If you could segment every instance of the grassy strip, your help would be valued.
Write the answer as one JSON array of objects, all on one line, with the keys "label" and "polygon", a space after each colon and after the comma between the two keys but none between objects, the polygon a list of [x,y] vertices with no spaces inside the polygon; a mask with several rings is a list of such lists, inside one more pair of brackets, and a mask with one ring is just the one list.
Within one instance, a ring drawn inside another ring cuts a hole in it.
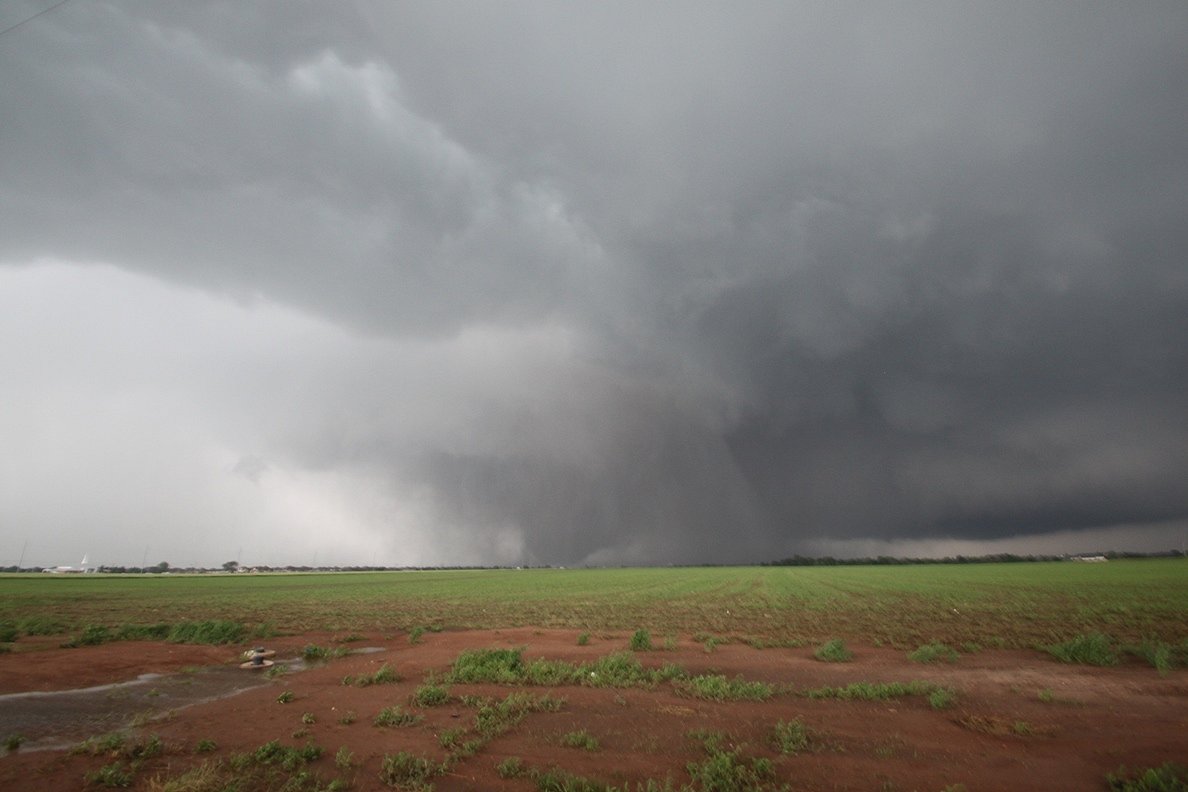
[{"label": "grassy strip", "polygon": [[1119,659],[1108,636],[1101,633],[1090,633],[1077,636],[1065,642],[1042,647],[1050,654],[1062,662],[1100,666],[1112,666],[1117,664]]},{"label": "grassy strip", "polygon": [[956,662],[959,655],[955,650],[943,643],[937,642],[922,645],[908,655],[908,659],[914,662],[927,663],[945,662],[950,663]]},{"label": "grassy strip", "polygon": [[153,640],[189,644],[210,644],[215,645],[239,643],[249,636],[245,626],[236,622],[221,620],[208,620],[197,622],[182,622],[175,624],[160,623],[154,624],[126,624],[114,630],[103,625],[87,625],[75,639],[62,645],[69,648],[102,644],[115,641]]},{"label": "grassy strip", "polygon": [[775,693],[774,687],[766,683],[755,681],[748,681],[740,677],[730,679],[722,675],[701,675],[674,680],[674,686],[679,692],[693,697],[716,701],[737,700],[747,700],[760,701],[770,699]]},{"label": "grassy strip", "polygon": [[585,685],[597,687],[628,687],[651,686],[666,680],[684,677],[684,670],[674,664],[667,664],[658,669],[647,669],[629,652],[614,653],[588,663],[576,664],[561,661],[542,659],[525,662],[522,656],[522,649],[479,649],[462,651],[445,680],[452,683],[487,683],[529,685]]},{"label": "grassy strip", "polygon": [[878,683],[858,682],[842,687],[825,687],[807,690],[803,693],[809,698],[870,701],[885,700],[910,696],[926,696],[934,709],[944,709],[952,705],[956,698],[955,692],[948,688],[928,682],[916,680],[907,682]]}]

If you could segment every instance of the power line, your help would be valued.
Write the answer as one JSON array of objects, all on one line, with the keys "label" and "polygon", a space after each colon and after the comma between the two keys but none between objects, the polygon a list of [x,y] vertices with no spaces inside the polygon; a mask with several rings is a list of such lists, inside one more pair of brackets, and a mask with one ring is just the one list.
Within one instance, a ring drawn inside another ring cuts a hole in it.
[{"label": "power line", "polygon": [[26,24],[43,15],[48,13],[70,1],[71,0],[59,0],[52,5],[19,22],[16,23],[0,31],[0,37],[21,27]]}]

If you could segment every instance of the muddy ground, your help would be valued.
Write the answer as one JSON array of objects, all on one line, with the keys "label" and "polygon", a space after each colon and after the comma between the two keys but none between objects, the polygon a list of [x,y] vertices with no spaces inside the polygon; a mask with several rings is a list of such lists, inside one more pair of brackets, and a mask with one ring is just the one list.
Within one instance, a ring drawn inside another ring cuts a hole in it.
[{"label": "muddy ground", "polygon": [[[1179,669],[1166,676],[1136,662],[1106,669],[1060,664],[1036,652],[988,650],[962,655],[955,663],[921,665],[895,649],[853,645],[854,659],[846,664],[814,660],[812,647],[758,649],[738,642],[707,648],[687,638],[666,649],[635,654],[648,668],[676,662],[691,674],[717,673],[773,683],[785,691],[764,702],[710,701],[683,695],[668,682],[651,688],[533,687],[524,690],[565,700],[559,712],[534,712],[431,781],[436,790],[530,790],[537,787],[531,777],[501,778],[495,766],[517,756],[525,768],[558,768],[578,776],[634,788],[639,781],[671,779],[676,788],[691,781],[687,766],[707,758],[703,743],[690,734],[725,734],[724,749],[738,749],[740,762],[767,757],[775,770],[773,784],[800,790],[998,790],[1105,790],[1107,772],[1188,761],[1188,672]],[[452,685],[446,705],[418,708],[410,697],[427,678],[443,676],[462,650],[523,646],[524,656],[586,662],[627,648],[629,633],[594,634],[580,647],[576,631],[520,629],[427,633],[415,645],[405,636],[368,636],[344,645],[329,635],[292,636],[265,641],[279,659],[296,658],[305,644],[373,649],[303,668],[301,663],[275,678],[235,668],[243,648],[130,642],[63,650],[50,643],[0,656],[0,738],[19,732],[26,742],[0,759],[0,788],[7,790],[101,789],[86,777],[113,761],[113,756],[72,753],[64,747],[123,726],[138,736],[159,735],[165,751],[138,764],[130,788],[151,791],[201,763],[224,761],[276,738],[286,745],[318,744],[325,752],[307,767],[326,782],[337,778],[356,790],[388,789],[379,777],[383,756],[403,751],[441,760],[443,732],[474,728],[475,710],[458,699],[465,694],[504,698],[515,688],[493,685]],[[948,709],[934,709],[922,695],[882,701],[811,700],[796,691],[861,682],[903,682],[920,679],[954,689],[957,699]],[[797,720],[810,729],[809,747],[794,755],[781,754],[771,743],[774,725]],[[382,729],[371,722],[382,708],[398,704],[424,717],[414,726]],[[386,663],[403,677],[399,683],[364,687],[345,686],[343,676],[372,673]],[[584,730],[598,741],[597,750],[565,746],[563,736]],[[15,695],[135,681],[139,682],[70,695]],[[344,746],[353,755],[349,767],[336,766],[335,753]],[[214,751],[197,753],[201,741],[215,743]],[[293,693],[289,703],[277,702],[284,690]]]}]

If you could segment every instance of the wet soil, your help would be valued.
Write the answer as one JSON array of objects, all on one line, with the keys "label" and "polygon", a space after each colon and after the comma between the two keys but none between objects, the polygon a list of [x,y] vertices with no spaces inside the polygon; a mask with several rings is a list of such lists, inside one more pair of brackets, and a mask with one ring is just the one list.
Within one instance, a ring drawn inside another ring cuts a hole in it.
[{"label": "wet soil", "polygon": [[[953,706],[938,711],[920,696],[875,702],[813,699],[789,691],[762,702],[713,702],[681,695],[672,685],[623,689],[570,686],[528,689],[566,700],[559,712],[535,712],[433,781],[435,790],[534,790],[530,778],[500,778],[495,766],[510,756],[540,770],[557,767],[576,775],[620,785],[670,777],[677,787],[691,780],[686,766],[706,757],[694,733],[719,732],[744,756],[771,759],[777,781],[797,790],[939,790],[960,783],[967,790],[1104,790],[1106,773],[1188,760],[1188,672],[1180,669],[1165,677],[1138,663],[1103,669],[1059,664],[1038,653],[988,650],[963,656],[954,664],[920,665],[894,649],[856,646],[849,664],[815,661],[811,648],[757,649],[735,642],[710,651],[688,639],[673,648],[636,654],[647,667],[677,662],[692,674],[715,673],[774,683],[794,691],[860,682],[925,680],[957,691]],[[123,643],[73,649],[51,647],[0,656],[0,702],[0,737],[20,732],[29,742],[0,758],[0,788],[20,791],[94,789],[84,779],[111,758],[35,748],[71,741],[133,723],[132,733],[159,735],[167,750],[139,767],[132,789],[146,790],[201,763],[252,750],[273,738],[297,747],[311,740],[326,750],[310,767],[325,779],[344,778],[357,790],[387,789],[378,776],[383,756],[401,751],[442,759],[441,733],[473,726],[475,712],[457,699],[464,694],[504,697],[516,688],[491,685],[453,685],[446,705],[421,709],[411,703],[412,694],[430,675],[442,676],[463,649],[523,646],[525,656],[587,662],[627,647],[628,633],[595,634],[581,647],[575,631],[522,629],[428,633],[414,646],[406,636],[370,636],[353,646],[379,646],[384,651],[355,654],[268,680],[261,673],[236,669],[243,647],[190,647],[151,643]],[[781,755],[770,742],[775,723],[798,719],[812,731],[809,748],[795,755]],[[423,714],[424,720],[408,728],[377,728],[371,721],[382,708],[398,704]],[[403,677],[399,683],[362,688],[342,685],[344,676],[372,673],[386,662]],[[330,635],[306,635],[267,641],[279,659],[296,657],[304,644],[332,645]],[[34,696],[12,694],[130,682],[147,673],[166,675],[89,693]],[[562,736],[583,729],[599,740],[595,752],[564,746]],[[345,771],[335,766],[334,753],[342,746],[353,752],[354,766]],[[218,744],[211,754],[197,755],[194,748],[205,739]],[[292,702],[277,703],[281,691],[291,691]],[[54,709],[46,701],[74,702]]]}]

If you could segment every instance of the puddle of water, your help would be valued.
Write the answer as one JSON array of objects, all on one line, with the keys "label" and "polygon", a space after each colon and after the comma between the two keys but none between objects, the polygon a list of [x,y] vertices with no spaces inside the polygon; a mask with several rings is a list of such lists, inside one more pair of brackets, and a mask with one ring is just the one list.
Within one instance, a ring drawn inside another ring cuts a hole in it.
[{"label": "puddle of water", "polygon": [[[85,738],[122,729],[134,724],[148,722],[171,711],[226,697],[269,684],[268,678],[258,670],[246,670],[233,666],[217,666],[184,673],[166,675],[147,673],[129,681],[71,690],[27,692],[0,695],[0,736],[21,735],[26,738],[20,749],[24,751],[68,748]],[[275,667],[291,673],[304,671],[308,666],[300,656],[287,659],[277,659]],[[385,647],[362,647],[352,650],[349,654],[369,654],[386,651]]]},{"label": "puddle of water", "polygon": [[[67,748],[88,737],[118,730],[139,722],[147,722],[166,713],[201,703],[227,697],[268,684],[268,680],[262,673],[242,670],[232,665],[170,675],[144,674],[131,681],[71,690],[19,693],[0,695],[0,735],[20,734],[26,738],[21,751]],[[298,658],[276,662],[289,672],[304,670],[305,664]]]}]

